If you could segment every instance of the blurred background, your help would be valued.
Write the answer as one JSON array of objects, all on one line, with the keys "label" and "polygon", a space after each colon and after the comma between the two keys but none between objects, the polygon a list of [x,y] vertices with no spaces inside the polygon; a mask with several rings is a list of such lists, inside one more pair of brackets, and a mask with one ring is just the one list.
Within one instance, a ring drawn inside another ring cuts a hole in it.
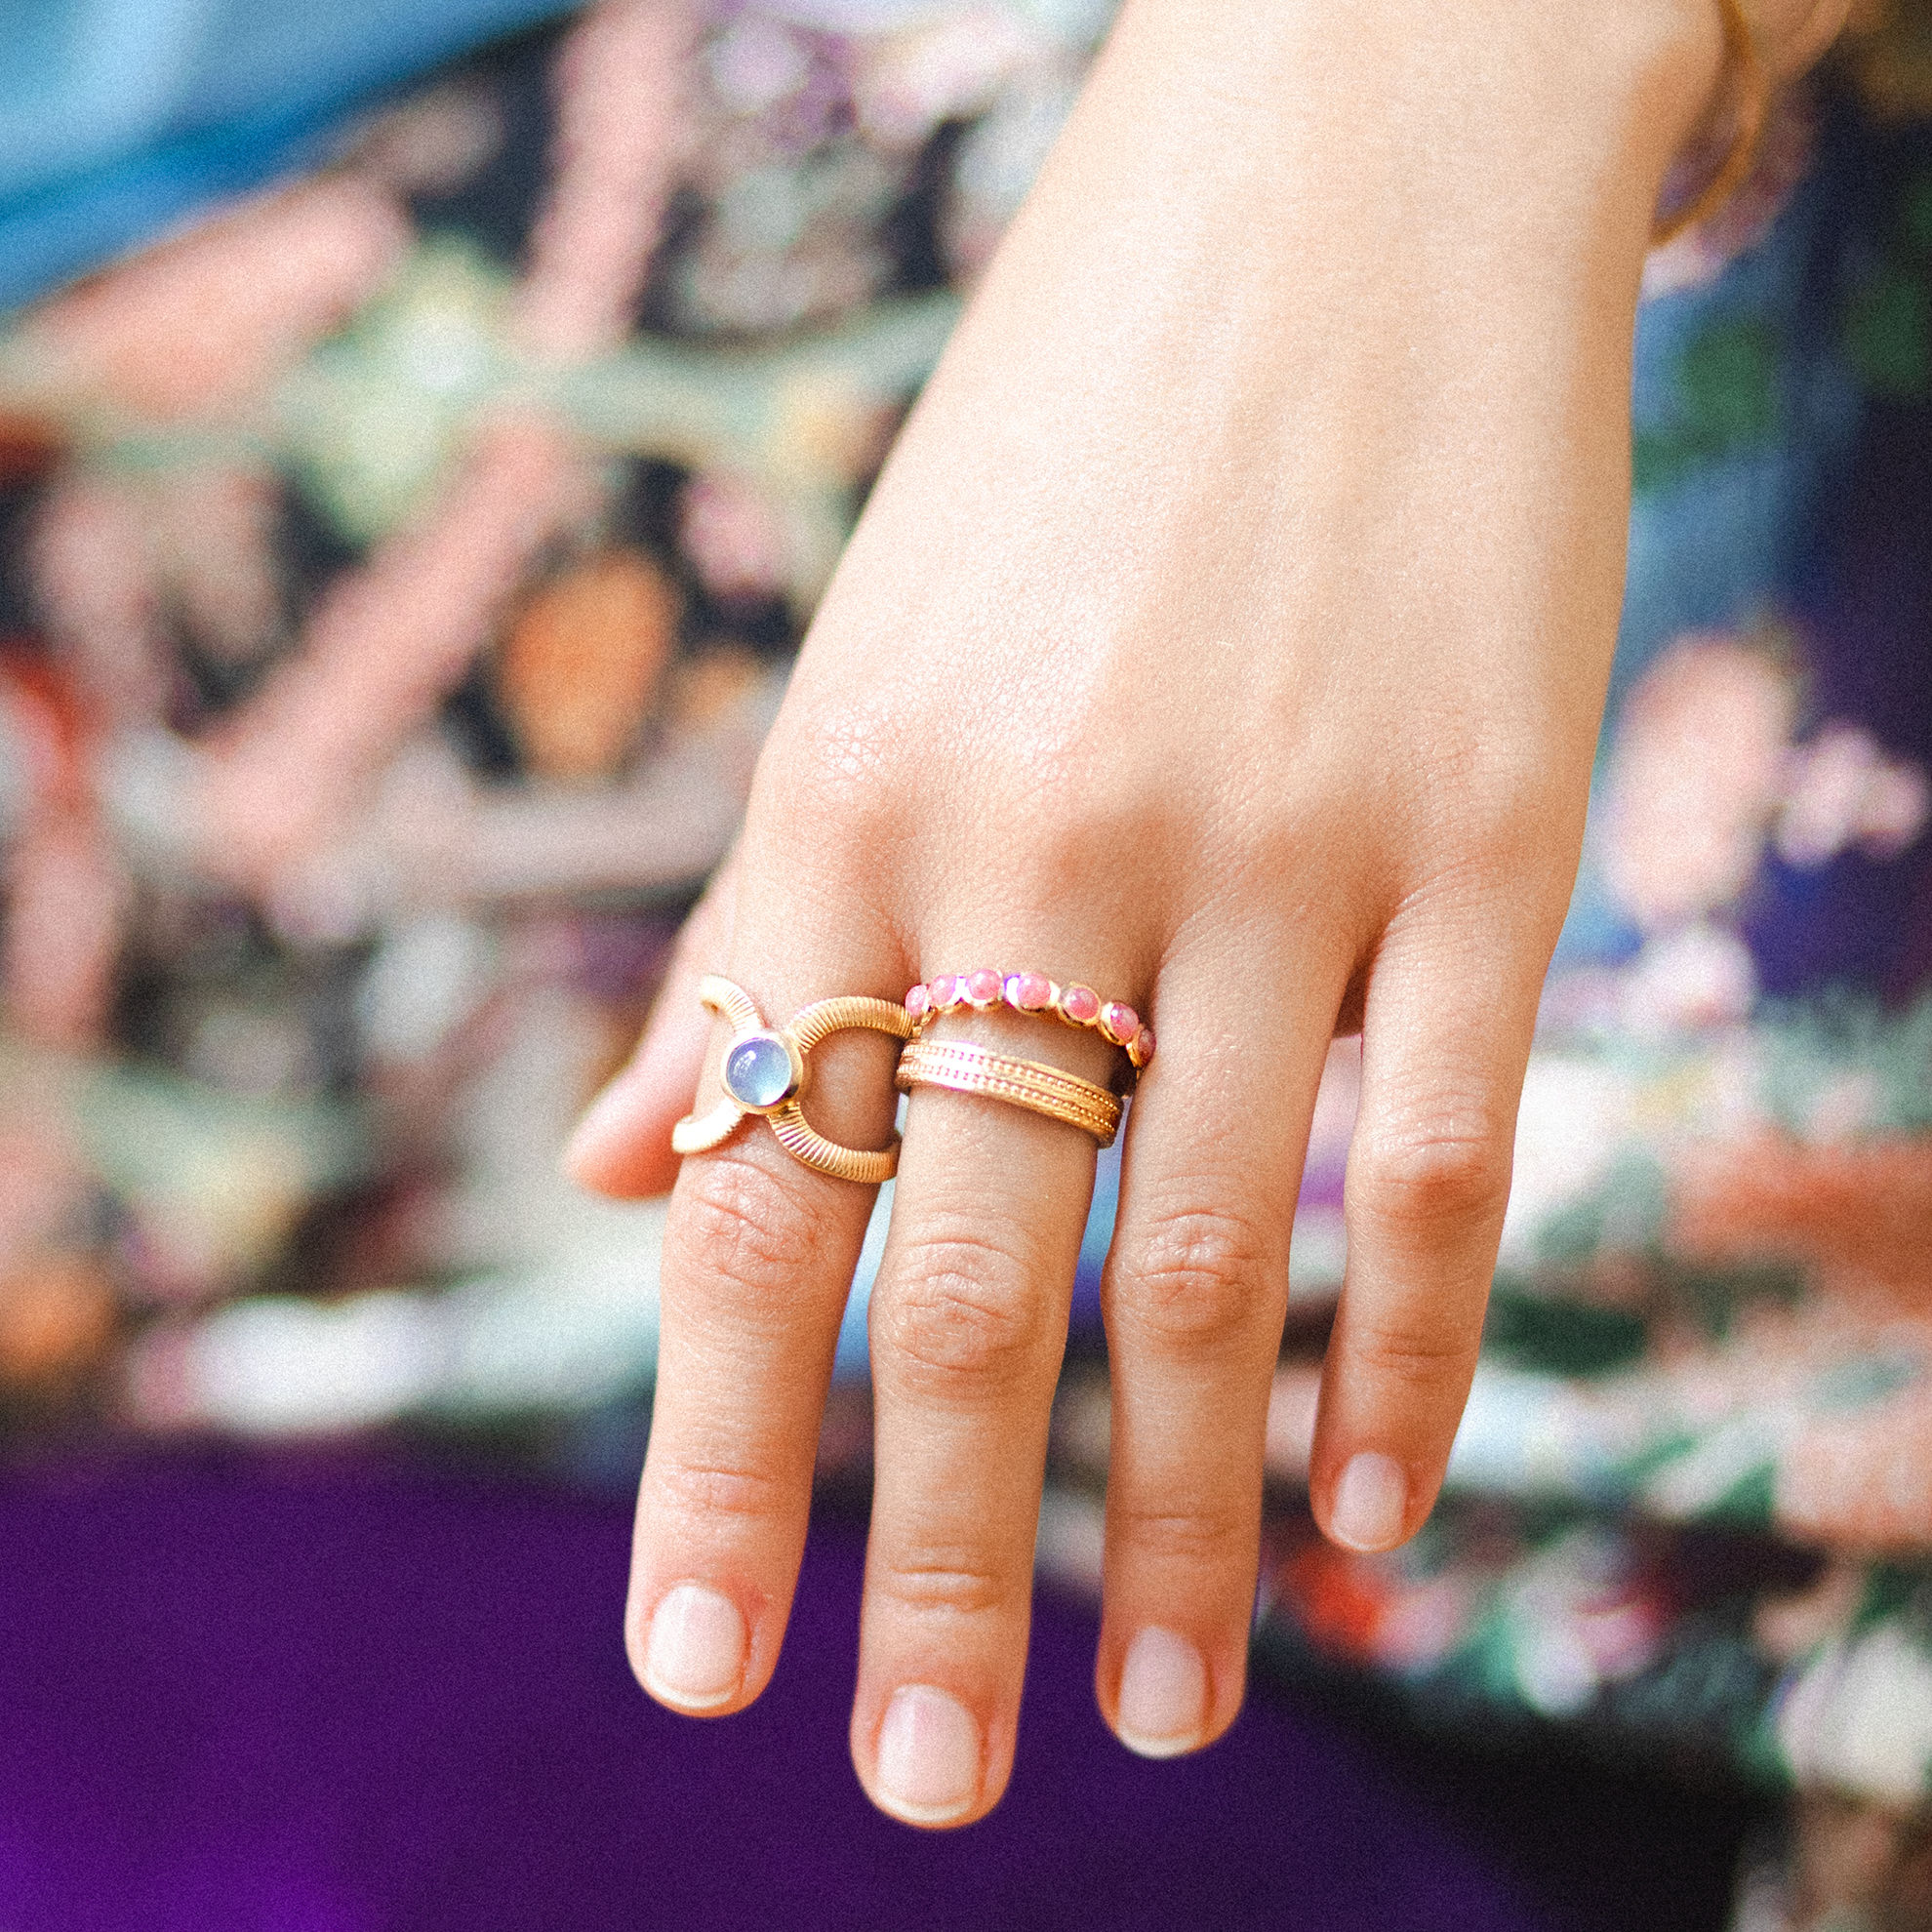
[{"label": "blurred background", "polygon": [[842,1340],[801,1610],[774,1694],[726,1727],[680,1724],[628,1686],[619,1636],[627,1505],[649,1423],[661,1205],[591,1201],[555,1171],[569,1122],[633,1044],[679,919],[729,842],[790,657],[895,429],[1068,108],[1112,11],[1107,0],[11,0],[0,18],[0,1925],[274,1930],[795,1923],[1833,1928],[1932,1926],[1932,28],[1911,7],[1871,7],[1818,81],[1784,101],[1745,193],[1653,261],[1639,344],[1631,585],[1584,874],[1546,1005],[1484,1362],[1438,1517],[1407,1551],[1364,1560],[1316,1541],[1301,1494],[1317,1367],[1340,1270],[1353,1052],[1333,1053],[1298,1219],[1291,1322],[1275,1394],[1255,1706],[1224,1746],[1183,1766],[1129,1761],[1090,1709],[1107,1389],[1096,1289],[1114,1187],[1104,1160],[1058,1407],[1025,1740],[1012,1795],[989,1825],[935,1841],[872,1816],[843,1755],[870,1447],[863,1310],[881,1212]]}]

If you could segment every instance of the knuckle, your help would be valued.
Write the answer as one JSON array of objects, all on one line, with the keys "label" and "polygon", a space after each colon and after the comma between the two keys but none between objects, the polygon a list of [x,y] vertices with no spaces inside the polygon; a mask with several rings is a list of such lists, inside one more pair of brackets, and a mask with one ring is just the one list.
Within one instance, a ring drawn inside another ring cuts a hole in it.
[{"label": "knuckle", "polygon": [[1202,1498],[1187,1509],[1162,1508],[1126,1502],[1115,1503],[1110,1529],[1120,1546],[1138,1557],[1198,1565],[1222,1562],[1238,1553],[1245,1560],[1251,1557],[1259,1535],[1253,1512],[1228,1499]]},{"label": "knuckle", "polygon": [[706,1295],[740,1317],[758,1318],[814,1265],[825,1245],[822,1214],[767,1169],[739,1155],[727,1154],[687,1164],[688,1183],[677,1203],[676,1238],[670,1260],[674,1271],[703,1283]]},{"label": "knuckle", "polygon": [[1466,1383],[1474,1368],[1479,1340],[1455,1326],[1402,1325],[1373,1322],[1350,1325],[1346,1338],[1346,1350],[1355,1370],[1407,1390],[1431,1393]]},{"label": "knuckle", "polygon": [[1430,822],[1457,830],[1465,839],[1505,846],[1516,844],[1537,823],[1554,790],[1547,724],[1531,709],[1521,716],[1500,716],[1489,706],[1467,709],[1451,705],[1438,715],[1427,757],[1410,768],[1409,778]]},{"label": "knuckle", "polygon": [[662,1509],[681,1521],[717,1520],[764,1522],[785,1511],[784,1487],[772,1473],[742,1461],[676,1455],[650,1470],[651,1496]]},{"label": "knuckle", "polygon": [[1018,801],[1017,816],[1030,826],[1025,851],[1011,856],[1001,853],[1002,866],[1010,866],[1018,904],[1051,904],[1077,882],[1091,881],[1095,850],[1150,850],[1157,829],[1141,814],[1101,797],[1098,778],[1090,783],[1064,770],[1050,778],[1037,772],[1013,774],[1003,787],[1004,794]]},{"label": "knuckle", "polygon": [[1503,789],[1493,780],[1471,785],[1429,825],[1413,856],[1421,875],[1407,874],[1396,915],[1407,926],[1429,921],[1436,945],[1459,948],[1464,935],[1476,930],[1503,944],[1521,962],[1548,950],[1568,908],[1583,821],[1578,803],[1565,792],[1526,783]]},{"label": "knuckle", "polygon": [[903,1249],[893,1287],[873,1304],[874,1338],[901,1367],[932,1381],[1002,1382],[1022,1371],[1036,1357],[1046,1331],[1043,1298],[1034,1289],[1023,1265],[987,1232],[961,1228],[918,1234]]},{"label": "knuckle", "polygon": [[1276,1259],[1274,1246],[1250,1217],[1227,1208],[1197,1208],[1160,1213],[1143,1230],[1136,1255],[1126,1265],[1114,1291],[1115,1306],[1129,1305],[1135,1323],[1161,1341],[1185,1345],[1216,1341],[1246,1326],[1265,1295]]},{"label": "knuckle", "polygon": [[927,1547],[903,1550],[883,1557],[867,1584],[900,1608],[963,1617],[978,1617],[1006,1608],[1014,1594],[1013,1582],[986,1562],[983,1553],[954,1547]]},{"label": "knuckle", "polygon": [[[907,810],[904,745],[865,717],[815,718],[810,729],[776,728],[759,762],[740,840],[745,879],[766,881],[808,877],[818,897],[878,907],[886,871],[881,856],[898,852]],[[808,849],[801,853],[797,829],[802,823],[814,827]]]},{"label": "knuckle", "polygon": [[1382,1222],[1396,1225],[1457,1224],[1499,1213],[1508,1196],[1512,1153],[1510,1138],[1480,1108],[1472,1115],[1423,1117],[1368,1133],[1351,1161],[1348,1188],[1351,1207]]},{"label": "knuckle", "polygon": [[815,711],[810,717],[785,721],[773,732],[759,770],[759,794],[793,807],[803,804],[822,823],[857,833],[890,821],[901,786],[901,772],[907,748],[904,721],[876,709],[850,704]]}]

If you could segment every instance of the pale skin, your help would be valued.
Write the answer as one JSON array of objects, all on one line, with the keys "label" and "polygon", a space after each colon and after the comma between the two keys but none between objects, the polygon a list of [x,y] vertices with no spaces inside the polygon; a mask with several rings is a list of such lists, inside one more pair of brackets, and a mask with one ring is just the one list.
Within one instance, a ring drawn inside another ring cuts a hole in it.
[{"label": "pale skin", "polygon": [[[1361,1029],[1364,1084],[1348,1183],[1348,1274],[1326,1361],[1310,1478],[1316,1518],[1344,1546],[1392,1548],[1429,1514],[1468,1390],[1508,1190],[1517,1101],[1543,979],[1573,883],[1622,588],[1628,499],[1630,357],[1639,278],[1660,183],[1719,88],[1724,53],[1715,0],[1130,0],[1083,101],[893,454],[815,624],[760,768],[737,858],[697,912],[639,1055],[589,1114],[569,1155],[579,1179],[616,1194],[672,1191],[656,1413],[641,1491],[625,1631],[644,1687],[674,1711],[724,1715],[755,1700],[775,1669],[805,1536],[814,1451],[836,1332],[873,1194],[796,1165],[758,1123],[679,1168],[670,1123],[715,1098],[715,1036],[692,990],[702,972],[729,973],[775,1022],[832,992],[892,996],[939,972],[1028,966],[1130,1001],[1158,1026],[1160,1049],[1132,1107],[1105,1302],[1114,1399],[1097,1700],[1123,1743],[1160,1756],[1211,1743],[1239,1710],[1257,1571],[1266,1404],[1286,1308],[1291,1210],[1329,1038]],[[1018,1720],[1048,1417],[1096,1153],[1086,1135],[990,1100],[928,1090],[911,1097],[890,1239],[871,1304],[877,1470],[850,1748],[872,1800],[909,1823],[949,1827],[985,1815],[1007,1784]],[[882,1146],[891,1125],[890,1042],[845,1034],[815,1055],[814,1120],[851,1146]],[[1104,1080],[1113,1052],[1096,1037],[1011,1015],[946,1020],[940,1028]],[[1831,37],[1843,6],[1758,0],[1751,20],[1772,66],[1791,72]]]}]

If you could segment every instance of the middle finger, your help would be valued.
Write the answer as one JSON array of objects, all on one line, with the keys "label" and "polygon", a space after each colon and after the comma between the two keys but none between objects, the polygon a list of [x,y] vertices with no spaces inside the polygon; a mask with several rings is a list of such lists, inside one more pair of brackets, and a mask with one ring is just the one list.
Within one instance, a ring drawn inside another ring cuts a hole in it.
[{"label": "middle finger", "polygon": [[[855,1763],[875,1803],[909,1823],[933,1826],[968,1823],[996,1803],[1010,1773],[1029,1621],[1033,1555],[1052,1394],[1063,1355],[1071,1284],[1092,1190],[1098,1143],[1081,1129],[981,1095],[921,1088],[911,1095],[892,1228],[871,1306],[877,1470],[852,1739]],[[1123,1056],[1097,1035],[1005,1011],[939,1023],[931,1038],[964,1035],[1004,1055],[1046,1063],[1105,1085]]]}]

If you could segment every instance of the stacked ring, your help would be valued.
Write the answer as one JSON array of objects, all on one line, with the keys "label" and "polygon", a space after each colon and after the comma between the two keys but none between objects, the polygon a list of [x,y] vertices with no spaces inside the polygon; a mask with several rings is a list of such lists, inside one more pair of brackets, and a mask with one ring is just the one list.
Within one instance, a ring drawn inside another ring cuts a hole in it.
[{"label": "stacked ring", "polygon": [[944,975],[911,987],[904,1002],[917,1040],[931,1023],[945,1014],[987,1011],[1002,1005],[1019,1013],[1057,1018],[1070,1026],[1092,1029],[1125,1052],[1137,1074],[1153,1057],[1156,1036],[1130,1005],[1103,999],[1092,987],[1076,983],[1064,986],[1042,974],[1029,971],[1004,973],[985,968],[958,975]]},{"label": "stacked ring", "polygon": [[902,1053],[895,1081],[900,1091],[909,1093],[920,1086],[934,1086],[999,1099],[1092,1133],[1102,1148],[1110,1146],[1117,1132],[1122,1110],[1120,1101],[1099,1085],[1045,1064],[1008,1057],[969,1042],[938,1042],[915,1039]]}]

